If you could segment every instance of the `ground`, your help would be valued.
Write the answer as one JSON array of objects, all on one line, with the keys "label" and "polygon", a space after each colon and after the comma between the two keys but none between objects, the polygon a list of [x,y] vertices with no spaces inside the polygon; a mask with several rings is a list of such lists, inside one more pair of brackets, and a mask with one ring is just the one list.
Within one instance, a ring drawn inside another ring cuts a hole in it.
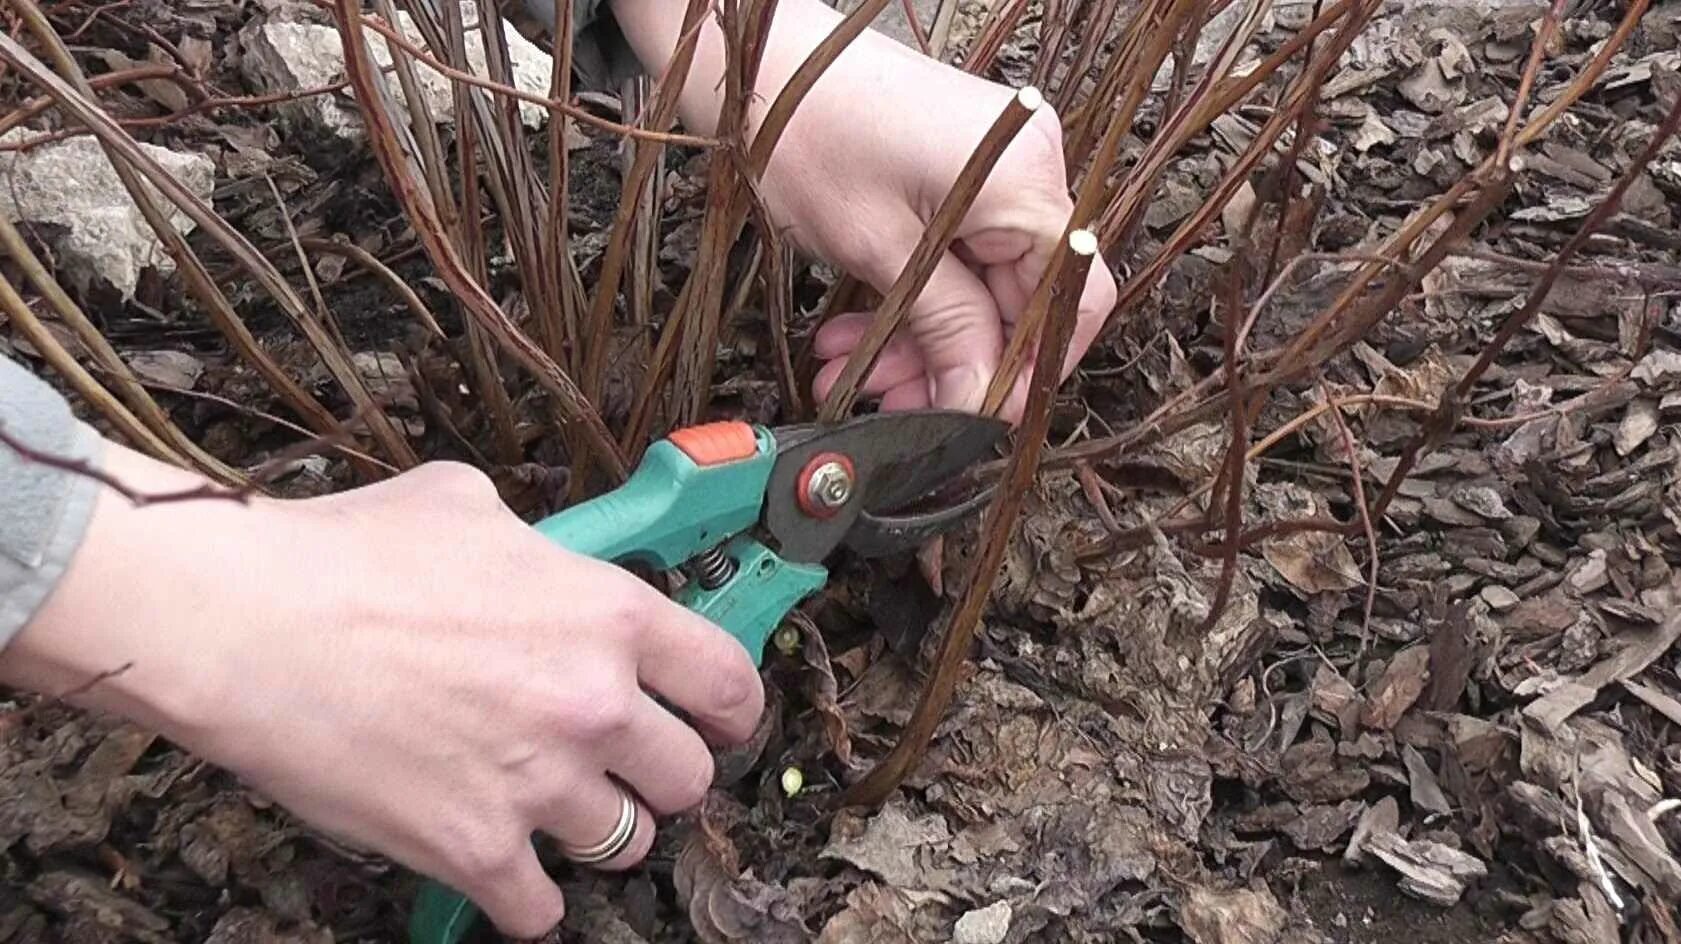
[{"label": "ground", "polygon": [[[1225,577],[1218,536],[1168,526],[1202,510],[1227,451],[1227,420],[1216,412],[1121,449],[1102,446],[1219,365],[1223,327],[1210,313],[1242,250],[1227,213],[1101,341],[1059,398],[1049,441],[1058,448],[1028,496],[957,695],[921,764],[881,807],[841,808],[833,800],[892,748],[914,705],[977,530],[944,545],[944,597],[907,561],[842,561],[834,585],[806,609],[797,645],[766,657],[771,707],[755,749],[721,762],[718,787],[701,812],[667,826],[645,868],[613,878],[555,868],[571,903],[563,939],[599,941],[1095,941],[1292,942],[1676,942],[1681,882],[1681,610],[1675,606],[1681,548],[1681,333],[1676,225],[1681,155],[1673,143],[1635,176],[1617,215],[1572,263],[1365,535],[1283,530],[1246,548]],[[219,770],[132,726],[18,693],[0,717],[0,941],[398,942],[416,877],[329,841]],[[1258,438],[1333,397],[1351,399],[1292,427],[1247,467],[1247,526],[1318,515],[1353,521],[1357,495],[1381,492],[1436,405],[1648,141],[1674,99],[1681,5],[1648,11],[1602,84],[1523,156],[1524,172],[1494,215],[1310,382],[1277,389],[1253,422]],[[1324,126],[1297,163],[1323,205],[1297,239],[1306,252],[1356,252],[1467,174],[1494,146],[1544,5],[1386,5],[1327,85]],[[148,130],[155,143],[217,156],[216,209],[301,280],[266,175],[304,238],[348,238],[386,261],[458,339],[463,315],[415,242],[369,153],[277,131],[270,111],[238,108]],[[425,455],[489,463],[510,504],[529,517],[552,505],[566,470],[547,447],[517,465],[485,460],[478,409],[451,390],[447,350],[418,331],[409,306],[361,268],[317,258],[315,272],[358,368]],[[285,406],[242,366],[173,279],[148,277],[130,303],[93,289],[85,301],[119,351],[157,385],[176,422],[227,461],[251,467],[297,437],[268,417]],[[1118,272],[1133,272],[1198,206],[1272,106],[1255,104],[1190,141],[1170,167]],[[625,166],[610,136],[590,131],[572,149],[571,238],[585,286],[593,285]],[[669,311],[695,251],[707,163],[690,148],[668,153],[653,310]],[[717,413],[778,419],[777,381],[754,301],[719,343]],[[192,237],[269,351],[324,397],[333,385],[288,321],[201,230]],[[1287,343],[1341,290],[1353,264],[1320,258],[1285,282],[1254,327],[1257,350]],[[1623,3],[1574,3],[1536,86],[1538,103],[1559,96],[1624,14]],[[161,36],[223,40],[267,6],[205,1],[176,8],[139,3]],[[989,74],[1016,83],[1032,73],[1042,6],[1036,2]],[[355,482],[345,462],[308,459],[279,488],[306,495]],[[796,339],[806,337],[829,273],[801,264],[794,289]],[[1281,2],[1255,40],[1267,52],[1310,16],[1315,4]],[[92,19],[88,37],[144,55],[117,8]],[[603,412],[622,420],[641,362],[615,363]],[[965,2],[951,27],[955,49],[972,40],[990,8]],[[518,275],[505,255],[492,265],[498,300],[518,296]],[[232,62],[218,62],[226,90],[250,95]],[[13,324],[7,352],[40,366]],[[1161,120],[1159,93],[1141,113],[1141,136]],[[157,103],[122,97],[140,115]]]}]

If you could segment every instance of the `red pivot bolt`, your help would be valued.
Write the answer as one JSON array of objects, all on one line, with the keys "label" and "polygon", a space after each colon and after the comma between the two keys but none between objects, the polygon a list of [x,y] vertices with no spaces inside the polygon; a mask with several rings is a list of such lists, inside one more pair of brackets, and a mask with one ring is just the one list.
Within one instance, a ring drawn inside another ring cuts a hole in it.
[{"label": "red pivot bolt", "polygon": [[796,483],[798,505],[808,517],[829,518],[838,513],[852,498],[855,487],[855,468],[850,458],[841,453],[825,452],[813,457],[803,468]]}]

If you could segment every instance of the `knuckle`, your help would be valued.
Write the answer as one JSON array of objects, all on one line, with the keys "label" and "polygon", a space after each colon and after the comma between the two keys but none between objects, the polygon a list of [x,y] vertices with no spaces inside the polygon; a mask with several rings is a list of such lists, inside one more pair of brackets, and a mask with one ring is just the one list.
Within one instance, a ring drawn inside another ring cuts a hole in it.
[{"label": "knuckle", "polygon": [[605,743],[621,737],[631,728],[636,705],[631,693],[634,686],[614,686],[603,684],[576,691],[561,708],[560,724],[577,738],[587,743]]},{"label": "knuckle", "polygon": [[525,854],[523,840],[508,837],[505,830],[479,836],[457,846],[455,853],[458,868],[473,880],[483,885],[500,885],[518,870],[521,856]]},{"label": "knuckle", "polygon": [[655,603],[669,601],[651,599],[652,590],[633,578],[624,577],[615,581],[618,585],[607,588],[607,594],[605,620],[608,625],[622,631],[640,632],[655,619]]},{"label": "knuckle", "polygon": [[447,460],[431,461],[417,468],[410,474],[416,476],[416,481],[424,483],[432,494],[441,497],[446,497],[453,502],[475,508],[481,508],[493,503],[500,503],[499,494],[493,481],[485,472],[470,464]]},{"label": "knuckle", "polygon": [[1046,101],[1030,118],[1014,143],[1021,149],[1024,155],[1036,160],[1055,159],[1060,162],[1063,151],[1063,126],[1053,105]]}]

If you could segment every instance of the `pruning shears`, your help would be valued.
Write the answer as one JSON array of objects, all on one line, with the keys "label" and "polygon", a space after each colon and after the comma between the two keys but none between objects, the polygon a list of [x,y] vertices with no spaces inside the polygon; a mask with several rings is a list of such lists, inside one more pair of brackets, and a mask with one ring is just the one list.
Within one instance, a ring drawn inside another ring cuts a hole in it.
[{"label": "pruning shears", "polygon": [[[926,410],[870,414],[836,425],[768,428],[734,420],[679,429],[651,445],[630,478],[619,488],[536,522],[541,535],[572,551],[615,563],[640,563],[665,571],[684,567],[691,577],[674,595],[677,602],[711,620],[741,642],[759,665],[766,645],[787,612],[827,583],[826,560],[842,546],[868,558],[909,550],[962,522],[987,502],[988,490],[942,510],[910,513],[904,509],[955,478],[990,451],[1009,428],[1001,421],[961,412]],[[464,895],[435,882],[423,886],[410,916],[410,944],[458,944],[469,933],[480,912]]]}]

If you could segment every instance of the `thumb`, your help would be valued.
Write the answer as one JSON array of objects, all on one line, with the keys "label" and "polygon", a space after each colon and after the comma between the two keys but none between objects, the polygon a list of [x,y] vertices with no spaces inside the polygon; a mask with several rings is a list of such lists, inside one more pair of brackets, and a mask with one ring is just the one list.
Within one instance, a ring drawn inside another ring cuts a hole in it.
[{"label": "thumb", "polygon": [[[1003,350],[1003,330],[997,303],[980,278],[949,250],[942,255],[923,290],[912,303],[905,328],[922,354],[931,402],[935,407],[978,413],[984,404],[985,392],[999,366]],[[885,294],[897,276],[897,271],[876,289]]]}]

